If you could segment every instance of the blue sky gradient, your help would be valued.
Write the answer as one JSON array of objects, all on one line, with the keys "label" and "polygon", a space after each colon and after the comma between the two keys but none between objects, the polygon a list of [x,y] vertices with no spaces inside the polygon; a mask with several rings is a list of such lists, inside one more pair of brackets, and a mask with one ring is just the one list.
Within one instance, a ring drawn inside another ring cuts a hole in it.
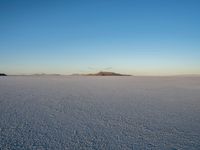
[{"label": "blue sky gradient", "polygon": [[130,74],[141,75],[165,75],[188,74],[200,74],[200,0],[132,0],[76,0],[57,1],[45,0],[0,0],[0,71],[9,74],[57,73],[63,74],[95,72],[101,70],[106,70]]}]

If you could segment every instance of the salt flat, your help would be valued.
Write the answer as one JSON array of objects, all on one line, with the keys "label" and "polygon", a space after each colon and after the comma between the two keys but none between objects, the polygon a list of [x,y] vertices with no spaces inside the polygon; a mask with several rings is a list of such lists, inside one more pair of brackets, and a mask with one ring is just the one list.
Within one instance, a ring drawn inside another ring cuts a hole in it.
[{"label": "salt flat", "polygon": [[200,149],[200,77],[100,77],[48,76],[10,76],[6,77],[0,77],[0,150],[9,149],[69,149],[170,149]]}]

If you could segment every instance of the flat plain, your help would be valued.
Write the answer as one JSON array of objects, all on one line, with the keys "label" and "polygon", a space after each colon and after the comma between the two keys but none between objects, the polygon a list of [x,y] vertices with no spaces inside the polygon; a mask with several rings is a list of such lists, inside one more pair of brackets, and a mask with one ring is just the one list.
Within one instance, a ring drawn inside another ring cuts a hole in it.
[{"label": "flat plain", "polygon": [[163,149],[200,149],[200,77],[139,77],[135,76],[125,77],[108,77],[74,76],[8,76],[6,77],[0,77],[0,149],[13,149],[18,150],[37,149],[102,149]]}]

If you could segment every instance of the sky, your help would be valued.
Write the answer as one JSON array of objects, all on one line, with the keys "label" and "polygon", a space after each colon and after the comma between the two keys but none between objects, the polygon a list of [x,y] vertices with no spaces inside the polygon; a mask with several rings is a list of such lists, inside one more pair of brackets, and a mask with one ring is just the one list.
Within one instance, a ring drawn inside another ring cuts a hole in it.
[{"label": "sky", "polygon": [[24,74],[45,73],[52,74],[56,73],[60,74],[87,73],[102,71],[110,71],[135,75],[168,75],[191,74],[200,74],[200,0],[58,0],[0,0],[0,72],[8,74]]}]

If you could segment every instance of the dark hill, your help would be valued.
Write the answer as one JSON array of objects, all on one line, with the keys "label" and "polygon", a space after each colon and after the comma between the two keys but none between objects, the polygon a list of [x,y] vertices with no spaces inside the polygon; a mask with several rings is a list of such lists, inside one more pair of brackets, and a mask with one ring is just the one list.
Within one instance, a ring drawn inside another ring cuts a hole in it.
[{"label": "dark hill", "polygon": [[0,76],[8,76],[6,74],[2,73],[0,73]]},{"label": "dark hill", "polygon": [[121,74],[117,73],[111,72],[106,72],[100,71],[102,72],[99,72],[95,74],[86,74],[89,76],[132,76],[130,75]]}]

